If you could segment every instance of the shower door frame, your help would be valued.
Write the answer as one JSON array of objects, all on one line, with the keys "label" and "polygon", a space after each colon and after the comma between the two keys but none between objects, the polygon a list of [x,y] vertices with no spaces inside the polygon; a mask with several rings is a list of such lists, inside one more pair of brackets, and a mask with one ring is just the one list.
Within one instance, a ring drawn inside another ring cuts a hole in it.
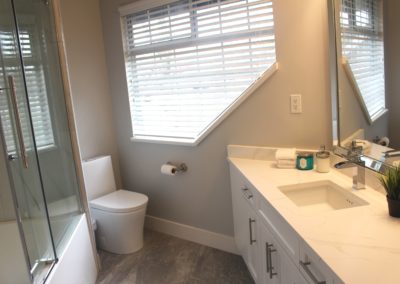
[{"label": "shower door frame", "polygon": [[68,70],[67,53],[65,43],[62,21],[62,17],[60,0],[50,0],[53,10],[53,11],[57,41],[59,59],[61,71],[64,92],[64,96],[66,104],[66,108],[72,148],[76,173],[78,181],[80,198],[82,207],[85,214],[86,220],[88,226],[91,246],[97,269],[99,271],[101,266],[97,251],[93,225],[89,208],[88,200],[85,188],[82,166],[81,159],[82,161],[77,135],[77,128],[75,122],[75,116],[74,112],[72,94]]},{"label": "shower door frame", "polygon": [[[16,222],[18,228],[19,236],[23,252],[28,275],[32,283],[35,279],[35,271],[39,265],[44,264],[49,268],[42,274],[38,274],[46,280],[58,260],[58,257],[56,252],[46,199],[43,186],[42,176],[38,160],[37,146],[36,144],[31,111],[29,103],[25,69],[21,44],[20,32],[18,27],[16,9],[15,10],[14,0],[10,0],[10,16],[12,23],[11,30],[14,37],[13,44],[16,50],[15,59],[18,64],[18,68],[23,84],[23,105],[25,105],[28,124],[27,136],[32,140],[32,150],[35,162],[34,165],[38,175],[38,181],[40,185],[40,191],[44,208],[43,217],[47,225],[49,237],[51,253],[51,257],[47,259],[40,258],[36,259],[30,255],[27,240],[27,235],[25,231],[24,224],[26,218],[22,216],[20,203],[26,203],[19,199],[14,178],[15,171],[9,163],[16,159],[21,159],[22,168],[27,169],[31,167],[28,164],[25,140],[21,124],[20,109],[15,84],[14,75],[8,75],[3,65],[4,75],[4,86],[0,88],[0,92],[5,91],[4,95],[10,95],[10,103],[9,107],[10,117],[10,122],[15,136],[15,155],[8,152],[5,134],[1,116],[0,119],[0,137],[2,145],[0,151],[3,151],[10,187]],[[25,172],[21,172],[22,177]]]},{"label": "shower door frame", "polygon": [[[87,196],[86,194],[81,161],[81,155],[78,142],[77,133],[77,128],[75,123],[72,94],[69,76],[67,59],[62,21],[62,17],[60,0],[50,0],[49,2],[53,13],[54,27],[57,40],[57,45],[64,95],[67,117],[67,121],[70,134],[72,152],[78,184],[78,190],[82,207],[81,212],[85,214],[87,226],[88,226],[91,246],[96,265],[98,271],[100,268],[100,263],[97,252],[93,227],[90,214]],[[30,273],[32,268],[29,259],[28,249],[25,240],[25,234],[22,227],[20,214],[18,211],[18,203],[16,194],[13,184],[11,184],[11,189],[18,227],[20,234],[22,246],[24,253],[27,270],[33,281],[33,274]],[[55,258],[45,275],[45,280],[47,278],[56,264],[59,256],[56,255],[56,251],[54,247],[53,235],[51,234],[52,245]],[[3,136],[2,141],[4,146],[0,150],[5,152],[5,158],[7,158],[7,151],[5,148],[5,140]],[[7,162],[7,170],[10,171],[10,166]],[[46,205],[47,220],[49,221],[49,218]],[[0,124],[0,131],[4,130]],[[9,181],[13,183],[12,179]]]}]

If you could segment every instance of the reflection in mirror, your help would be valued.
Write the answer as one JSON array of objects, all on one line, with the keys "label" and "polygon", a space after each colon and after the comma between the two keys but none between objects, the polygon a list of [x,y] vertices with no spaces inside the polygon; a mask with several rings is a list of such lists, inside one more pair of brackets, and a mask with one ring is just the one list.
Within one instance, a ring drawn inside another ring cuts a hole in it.
[{"label": "reflection in mirror", "polygon": [[[400,74],[400,34],[397,29],[400,25],[400,0],[335,0],[335,13],[338,93],[338,119],[332,123],[338,126],[338,141],[333,142],[345,148],[350,148],[352,141],[356,141],[357,146],[363,147],[363,154],[378,160],[390,162],[394,159],[400,159],[400,153],[392,150],[400,148],[400,133],[398,129],[400,125],[400,112],[395,110],[400,108],[400,80],[396,79]],[[391,160],[387,159],[392,156]]]}]

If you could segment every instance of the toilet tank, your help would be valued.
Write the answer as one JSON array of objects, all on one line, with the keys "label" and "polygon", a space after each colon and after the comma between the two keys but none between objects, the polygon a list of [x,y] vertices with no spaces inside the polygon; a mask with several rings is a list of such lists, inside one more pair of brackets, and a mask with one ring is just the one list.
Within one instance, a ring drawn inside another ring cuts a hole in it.
[{"label": "toilet tank", "polygon": [[112,192],[116,190],[116,186],[112,164],[111,156],[102,156],[83,161],[82,166],[87,197],[89,201]]}]

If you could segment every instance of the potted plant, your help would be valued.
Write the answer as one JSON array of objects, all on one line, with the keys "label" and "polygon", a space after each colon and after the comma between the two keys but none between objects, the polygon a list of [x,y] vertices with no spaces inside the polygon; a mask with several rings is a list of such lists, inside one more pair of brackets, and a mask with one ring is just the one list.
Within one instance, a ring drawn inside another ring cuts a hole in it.
[{"label": "potted plant", "polygon": [[393,217],[400,217],[400,166],[396,166],[394,167],[390,167],[386,170],[384,175],[380,175],[379,178],[380,182],[384,188],[387,194],[388,207],[389,211],[389,215]]}]

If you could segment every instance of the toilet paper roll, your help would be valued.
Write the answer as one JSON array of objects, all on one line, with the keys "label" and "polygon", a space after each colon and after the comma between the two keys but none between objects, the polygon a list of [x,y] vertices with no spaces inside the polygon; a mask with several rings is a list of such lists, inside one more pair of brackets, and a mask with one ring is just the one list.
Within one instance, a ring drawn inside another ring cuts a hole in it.
[{"label": "toilet paper roll", "polygon": [[173,176],[176,175],[177,170],[176,166],[175,166],[168,164],[163,164],[161,167],[161,173],[167,175]]},{"label": "toilet paper roll", "polygon": [[390,141],[388,137],[385,137],[381,138],[378,142],[378,144],[384,146],[388,147],[390,142]]}]

